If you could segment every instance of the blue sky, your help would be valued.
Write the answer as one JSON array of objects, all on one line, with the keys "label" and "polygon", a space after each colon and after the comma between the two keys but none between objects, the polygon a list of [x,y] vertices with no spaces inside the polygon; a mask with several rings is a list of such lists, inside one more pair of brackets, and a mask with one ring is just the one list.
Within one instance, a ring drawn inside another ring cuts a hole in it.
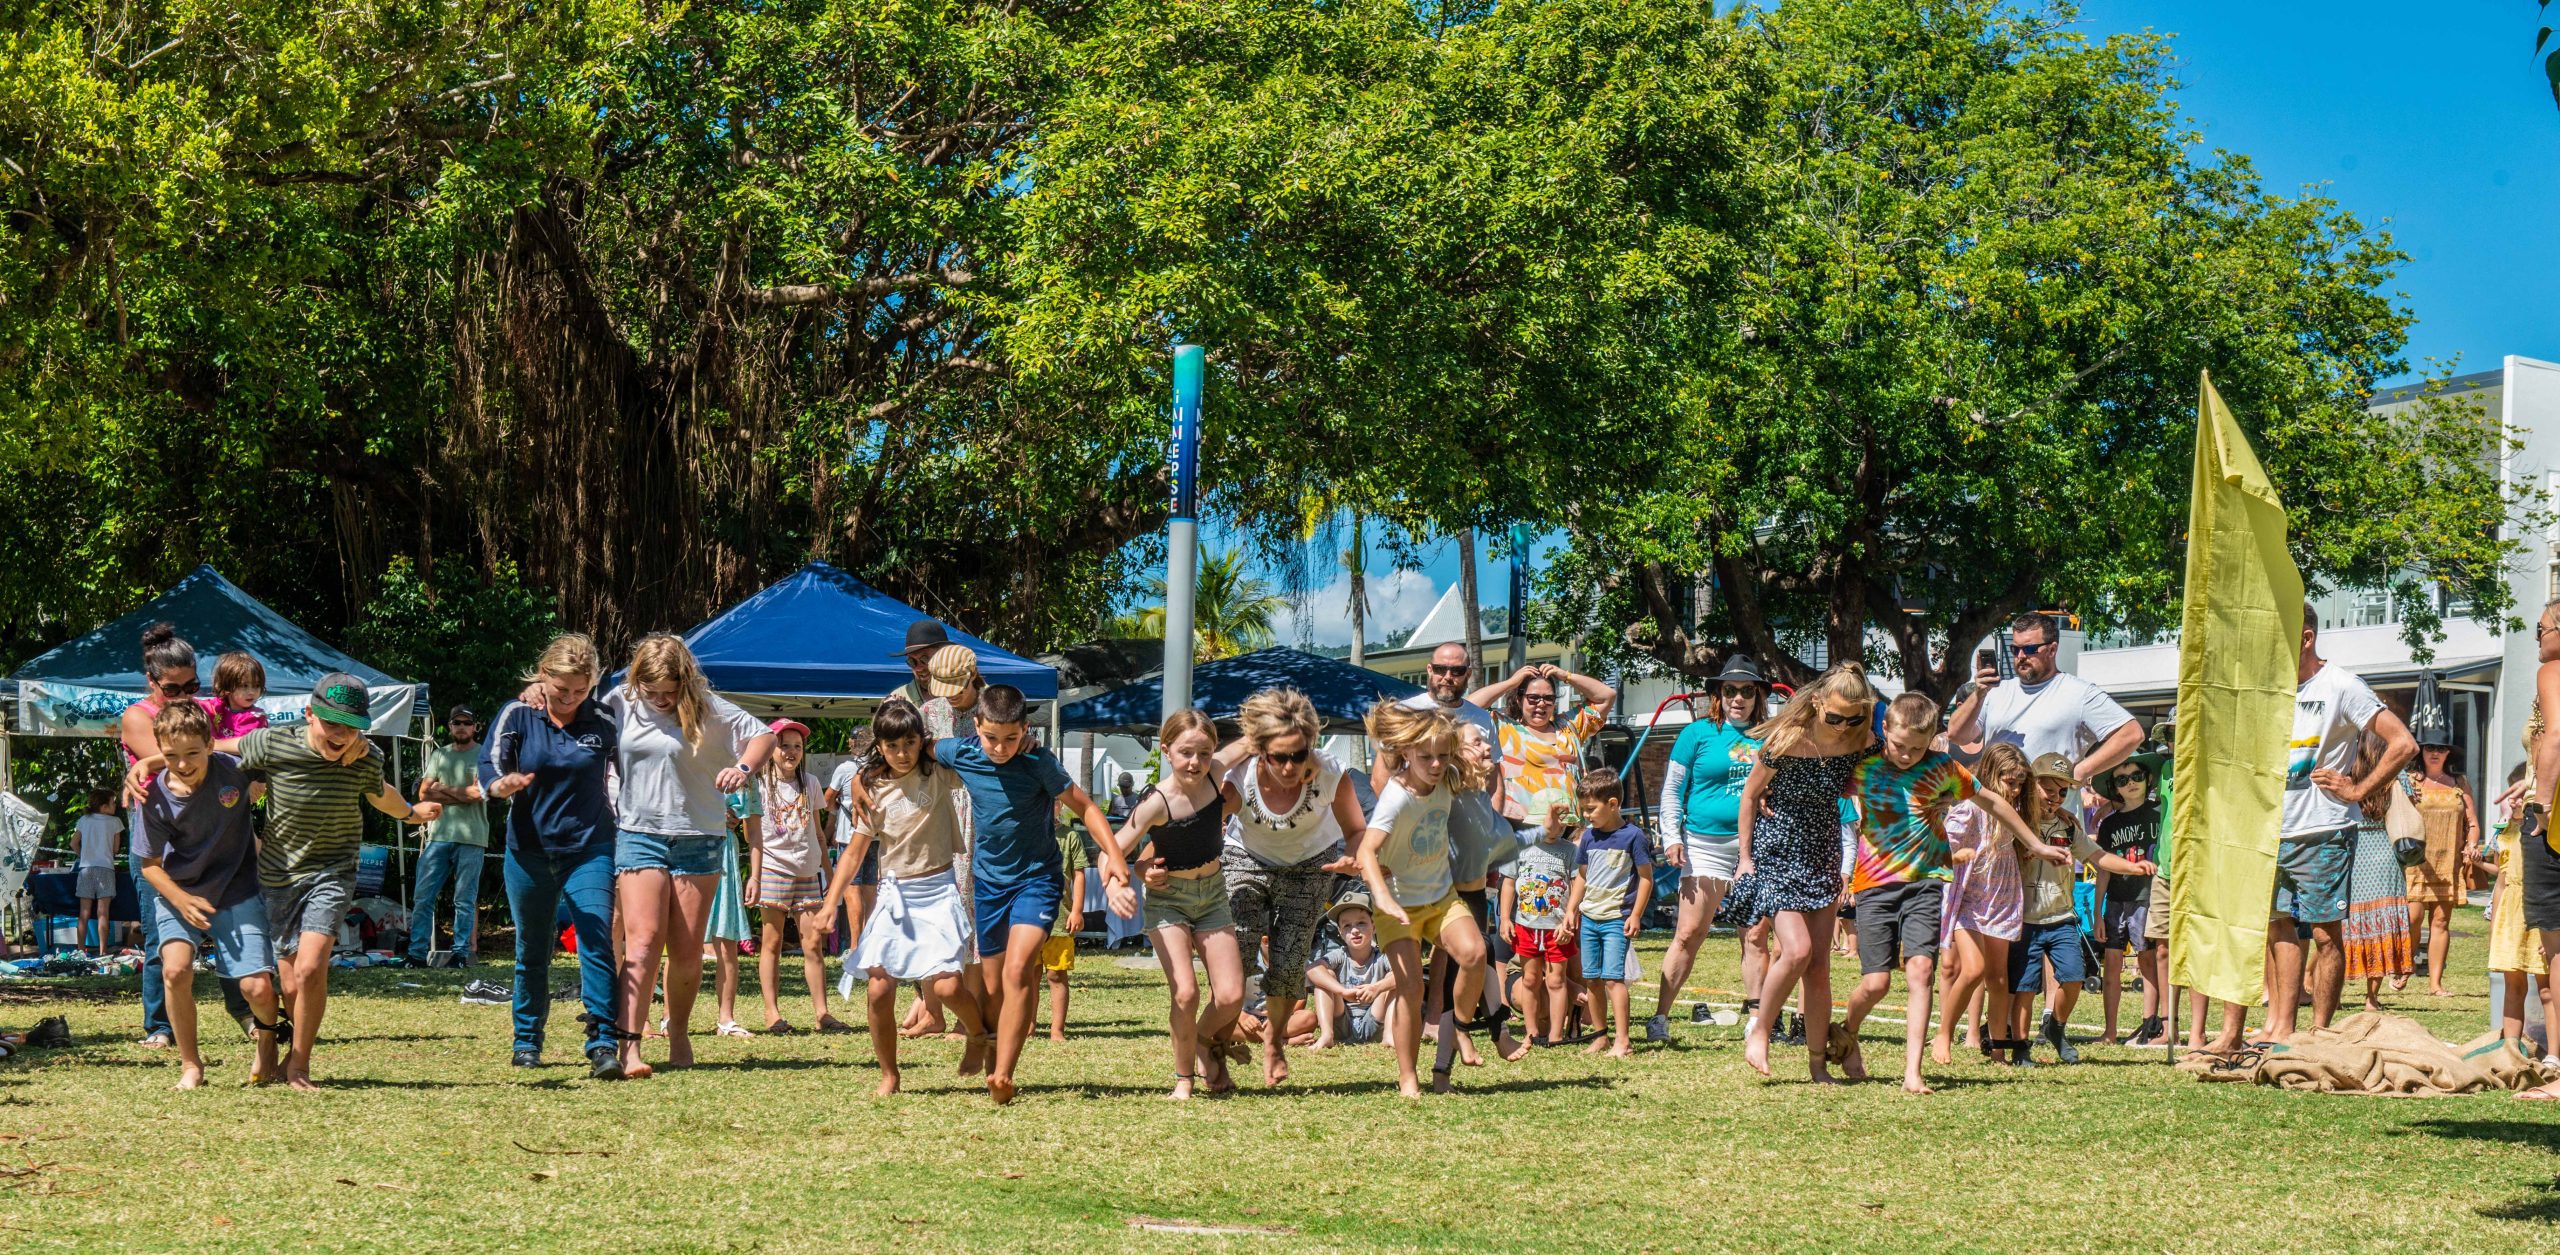
[{"label": "blue sky", "polygon": [[[2532,53],[2535,8],[2525,0],[2467,0],[2427,4],[2336,3],[2299,6],[2237,0],[2093,0],[2082,5],[2081,27],[2091,38],[2147,30],[2171,36],[2179,104],[2205,146],[2248,155],[2268,192],[2298,196],[2307,186],[2338,202],[2371,229],[2388,230],[2408,255],[2395,287],[2415,317],[2405,355],[2415,373],[2427,373],[2430,359],[2468,371],[2494,369],[2507,353],[2560,361],[2560,113]],[[1410,628],[1458,575],[1453,544],[1423,547],[1418,573],[1395,575],[1383,546],[1372,546],[1373,638]],[[1318,643],[1341,644],[1349,638],[1343,580],[1329,576],[1307,609]],[[1508,563],[1480,554],[1480,591],[1486,605],[1503,602]],[[1296,641],[1294,617],[1279,633],[1285,643]]]}]

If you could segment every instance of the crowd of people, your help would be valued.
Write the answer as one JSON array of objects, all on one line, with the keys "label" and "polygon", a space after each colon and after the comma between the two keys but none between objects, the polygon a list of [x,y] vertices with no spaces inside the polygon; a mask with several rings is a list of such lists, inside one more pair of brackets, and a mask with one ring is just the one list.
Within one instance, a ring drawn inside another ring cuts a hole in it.
[{"label": "crowd of people", "polygon": [[[861,988],[883,1096],[899,1091],[902,1039],[956,1030],[963,1072],[1007,1103],[1046,988],[1053,1035],[1063,1035],[1089,861],[1107,911],[1140,920],[1166,977],[1171,1099],[1226,1092],[1259,1045],[1265,1085],[1289,1080],[1289,1047],[1384,1043],[1403,1094],[1451,1090],[1458,1065],[1566,1046],[1629,1056],[1637,939],[1663,880],[1676,880],[1676,920],[1641,1041],[1668,1042],[1695,963],[1720,920],[1740,935],[1744,1062],[1768,1076],[1777,1044],[1802,1044],[1815,1083],[1866,1080],[1860,1029],[1905,979],[1901,1087],[1922,1095],[1957,1043],[2004,1067],[2078,1058],[2068,1031],[2095,950],[2107,1043],[2168,1039],[2169,776],[2136,719],[2095,685],[2057,670],[2055,625],[2031,614],[2009,625],[2009,676],[1988,657],[1951,711],[1919,693],[1884,701],[1856,665],[1835,666],[1772,708],[1773,687],[1748,657],[1733,657],[1669,751],[1651,833],[1616,770],[1586,760],[1616,694],[1598,679],[1539,665],[1471,690],[1476,660],[1456,643],[1434,651],[1424,692],[1368,711],[1368,803],[1303,693],[1273,688],[1242,703],[1232,740],[1199,711],[1176,711],[1158,731],[1162,778],[1106,808],[1029,731],[1030,703],[927,622],[907,642],[914,682],[879,706],[828,780],[812,770],[807,725],[757,719],[713,691],[679,638],[644,638],[615,682],[584,635],[558,635],[494,719],[456,707],[412,803],[389,784],[367,740],[371,695],[354,676],[324,677],[300,723],[264,727],[254,658],[223,659],[214,698],[198,698],[196,654],[164,624],[142,640],[148,694],[120,724],[144,909],[146,1032],[179,1052],[182,1089],[202,1083],[192,971],[208,955],[258,1052],[252,1080],[308,1088],[367,807],[428,829],[416,877],[409,957],[434,956],[440,893],[453,888],[450,962],[471,962],[482,850],[495,838],[515,934],[512,1064],[543,1067],[560,917],[577,940],[580,1049],[594,1078],[632,1079],[693,1061],[693,1007],[710,954],[720,1034],[736,1036],[740,955],[754,941],[768,1032],[793,1032],[778,999],[780,961],[796,933],[816,1030],[850,1032],[827,1002],[826,939],[849,928],[841,996]],[[2306,614],[2268,950],[2264,1042],[2291,1038],[2305,989],[2314,1024],[2329,1024],[2348,978],[2403,988],[2423,941],[2431,991],[2442,990],[2445,914],[2487,858],[2438,719],[2412,730],[2355,675],[2320,658],[2316,620]],[[2560,741],[2536,712],[2528,768],[2505,794],[2491,963],[2541,974],[2560,939],[2560,864],[2533,780],[2560,778]],[[2229,1057],[2247,1052],[2247,1008],[2229,1004],[2212,1039],[2197,995],[2187,1045]],[[2543,700],[2560,699],[2560,601],[2542,617]],[[1835,1016],[1834,944],[1853,947],[1861,977]],[[2142,978],[2139,1023],[2118,1035],[2126,959]],[[2074,895],[2083,873],[2096,877],[2089,942]],[[2512,1035],[2521,1037],[2521,979],[2509,981]]]}]

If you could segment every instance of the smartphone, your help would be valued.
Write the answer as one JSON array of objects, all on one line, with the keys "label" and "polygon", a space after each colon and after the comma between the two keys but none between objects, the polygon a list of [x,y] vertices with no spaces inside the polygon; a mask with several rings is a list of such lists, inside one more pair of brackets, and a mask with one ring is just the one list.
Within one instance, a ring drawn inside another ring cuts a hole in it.
[{"label": "smartphone", "polygon": [[1977,649],[1974,661],[1976,672],[1995,669],[1997,661],[1997,655],[1996,650],[1989,648]]}]

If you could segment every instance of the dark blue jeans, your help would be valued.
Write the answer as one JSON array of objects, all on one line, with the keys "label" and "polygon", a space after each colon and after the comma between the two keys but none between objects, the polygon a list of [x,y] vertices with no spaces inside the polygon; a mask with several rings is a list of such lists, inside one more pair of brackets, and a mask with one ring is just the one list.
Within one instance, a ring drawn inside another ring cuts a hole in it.
[{"label": "dark blue jeans", "polygon": [[[556,950],[557,912],[560,901],[567,900],[578,947],[581,995],[585,1011],[605,1024],[613,1021],[615,977],[611,916],[614,881],[612,843],[608,838],[574,855],[550,855],[539,849],[524,850],[511,842],[504,855],[503,881],[516,926],[514,993],[515,1051],[541,1051],[550,1002],[551,961]],[[585,1045],[591,1047],[604,1040],[595,1024],[589,1024]]]},{"label": "dark blue jeans", "polygon": [[417,861],[409,923],[410,929],[409,959],[424,965],[436,940],[437,902],[450,882],[453,895],[452,950],[466,958],[474,957],[473,936],[485,849],[468,843],[448,841],[427,841]]}]

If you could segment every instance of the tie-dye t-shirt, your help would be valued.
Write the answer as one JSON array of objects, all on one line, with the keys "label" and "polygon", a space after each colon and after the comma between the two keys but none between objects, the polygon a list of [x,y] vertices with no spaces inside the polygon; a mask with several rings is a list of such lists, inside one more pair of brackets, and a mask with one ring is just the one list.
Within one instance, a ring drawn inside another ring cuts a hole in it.
[{"label": "tie-dye t-shirt", "polygon": [[1931,751],[1906,769],[1897,769],[1881,753],[1862,761],[1852,779],[1863,814],[1858,827],[1857,853],[1850,885],[1851,892],[1927,879],[1948,879],[1951,869],[1949,848],[1943,827],[1946,808],[1975,796],[1975,779],[1946,753]]}]

